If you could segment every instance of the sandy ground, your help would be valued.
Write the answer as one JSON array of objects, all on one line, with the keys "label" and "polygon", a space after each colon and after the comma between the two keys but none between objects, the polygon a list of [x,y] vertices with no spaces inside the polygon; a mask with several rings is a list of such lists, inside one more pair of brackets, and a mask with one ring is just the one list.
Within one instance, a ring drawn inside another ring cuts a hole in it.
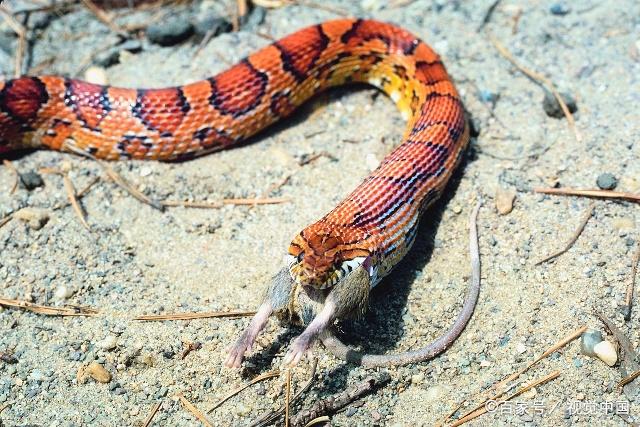
[{"label": "sandy ground", "polygon": [[[478,196],[486,202],[479,219],[483,288],[473,320],[453,347],[432,362],[389,370],[392,382],[330,419],[333,425],[433,425],[465,398],[520,368],[563,337],[583,324],[606,332],[593,310],[604,312],[638,347],[640,309],[634,310],[631,322],[624,322],[619,307],[630,279],[632,254],[639,243],[637,204],[595,201],[595,214],[574,246],[554,261],[535,267],[535,262],[569,240],[591,202],[585,199],[542,196],[531,189],[549,185],[595,188],[597,176],[608,171],[618,179],[618,190],[640,193],[640,80],[640,7],[636,1],[500,2],[486,27],[526,66],[542,72],[577,100],[576,122],[583,141],[577,142],[565,119],[548,118],[542,107],[544,91],[509,64],[478,29],[492,1],[415,1],[399,6],[376,0],[328,4],[347,13],[398,23],[428,41],[443,57],[479,132],[446,198],[425,216],[414,250],[372,296],[372,309],[360,323],[343,325],[345,340],[366,350],[381,353],[415,348],[437,336],[456,318],[468,280],[467,217]],[[66,199],[62,178],[44,174],[45,186],[8,194],[15,177],[8,167],[0,167],[0,218],[24,207],[42,207],[50,219],[40,230],[14,219],[0,229],[0,296],[56,306],[72,304],[99,308],[101,315],[91,318],[51,317],[0,307],[0,352],[13,355],[13,360],[0,361],[0,425],[141,425],[155,402],[163,401],[153,425],[199,425],[174,396],[179,392],[203,410],[255,375],[278,368],[290,340],[298,333],[272,321],[242,371],[222,368],[226,349],[249,320],[210,319],[143,323],[131,320],[132,315],[256,308],[260,292],[278,267],[291,236],[334,206],[370,171],[365,159],[381,160],[400,138],[404,124],[392,102],[370,89],[341,89],[318,98],[290,120],[261,135],[251,145],[180,164],[129,162],[112,166],[152,198],[202,201],[233,197],[289,197],[290,203],[251,207],[227,206],[217,210],[173,208],[163,213],[138,202],[108,180],[102,180],[81,200],[93,231],[88,234],[70,208],[52,209]],[[581,354],[577,340],[532,368],[522,380],[535,380],[557,369],[560,377],[518,398],[514,404],[476,419],[471,425],[626,425],[619,414],[627,404],[632,418],[639,420],[640,396],[619,391],[620,369]],[[119,54],[119,62],[105,68],[110,84],[136,87],[179,84],[210,76],[270,41],[259,33],[278,38],[293,30],[340,15],[318,7],[290,6],[267,11],[262,24],[258,18],[239,32],[214,37],[198,51],[197,37],[171,47],[160,47],[142,38],[141,51]],[[30,51],[27,69],[79,77],[93,56],[117,42],[117,36],[84,9],[55,14],[35,13],[29,22]],[[283,404],[283,376],[252,387],[208,415],[213,425],[246,425],[264,412]],[[308,408],[318,399],[344,390],[372,372],[339,361],[317,346],[318,368],[314,384],[292,411]],[[66,154],[38,151],[12,159],[20,173],[47,168],[70,168],[70,177],[79,189],[104,172],[93,162]],[[230,20],[235,2],[204,1],[171,9],[171,15],[185,20],[211,13]],[[0,73],[11,74],[16,41],[4,22],[0,27]],[[111,382],[78,381],[77,372],[94,360],[112,374]],[[504,190],[517,191],[513,212],[499,216],[494,196]],[[118,24],[145,23],[159,13],[157,8],[117,18]],[[293,385],[298,390],[310,371],[307,361],[294,370]],[[330,154],[301,167],[299,161],[322,151]],[[182,359],[181,354],[189,342],[203,345]],[[34,5],[23,1],[12,5],[14,10]],[[613,411],[601,408],[612,401]]]}]

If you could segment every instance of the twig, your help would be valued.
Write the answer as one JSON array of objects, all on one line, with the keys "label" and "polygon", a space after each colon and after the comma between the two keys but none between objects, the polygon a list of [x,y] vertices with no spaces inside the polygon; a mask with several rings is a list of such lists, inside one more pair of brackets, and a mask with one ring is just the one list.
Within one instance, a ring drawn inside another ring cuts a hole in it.
[{"label": "twig", "polygon": [[280,371],[276,370],[276,371],[267,372],[257,376],[247,383],[240,387],[232,391],[219,400],[212,408],[207,411],[207,413],[211,413],[225,402],[231,398],[238,394],[244,390],[257,383],[280,375]]},{"label": "twig", "polygon": [[149,414],[145,420],[142,426],[143,427],[148,427],[150,426],[153,419],[156,414],[161,406],[162,402],[163,401],[157,401],[153,406],[150,413]]},{"label": "twig", "polygon": [[71,308],[63,307],[55,307],[40,305],[21,300],[0,298],[0,306],[3,306],[13,308],[20,308],[40,314],[56,316],[84,316],[88,317],[98,315],[98,310],[85,307],[75,307]]},{"label": "twig", "polygon": [[[99,177],[94,177],[87,185],[76,194],[77,199],[80,199],[85,196],[88,192],[100,179]],[[65,201],[56,205],[51,209],[54,210],[58,210],[71,205],[69,201]]]},{"label": "twig", "polygon": [[[601,313],[595,310],[595,315],[602,321],[614,337],[622,351],[623,355],[622,361],[620,363],[620,369],[623,376],[629,375],[629,373],[634,372],[640,369],[640,365],[637,361],[639,357],[630,341],[615,324]],[[628,383],[623,388],[623,390],[628,397],[636,396],[639,386],[634,383]]]},{"label": "twig", "polygon": [[157,201],[150,198],[132,186],[120,175],[112,169],[109,165],[87,152],[69,144],[66,144],[62,147],[66,150],[95,161],[115,183],[135,198],[143,203],[147,204],[156,209],[163,211],[164,207]]},{"label": "twig", "polygon": [[625,299],[622,309],[623,314],[625,321],[629,321],[631,319],[631,315],[633,303],[633,300],[638,264],[640,261],[640,242],[632,259],[632,269],[630,281],[628,285],[626,290]]},{"label": "twig", "polygon": [[324,414],[336,412],[357,400],[383,386],[391,380],[391,378],[388,372],[384,371],[376,376],[369,376],[359,383],[354,385],[339,393],[317,401],[312,407],[306,410],[299,412],[292,421],[292,427],[306,426],[311,421],[319,417]]},{"label": "twig", "polygon": [[[463,418],[483,407],[488,400],[492,399],[494,400],[498,398],[508,391],[512,386],[507,388],[506,385],[516,379],[542,360],[582,335],[587,330],[587,326],[583,324],[583,326],[569,334],[562,339],[551,346],[541,355],[528,364],[523,368],[491,386],[491,387],[482,394],[485,398],[482,403],[476,406],[472,409],[466,412],[461,418]],[[441,424],[445,423],[454,415],[464,402],[470,399],[466,399],[458,405],[444,419]],[[490,397],[488,397],[492,391],[497,391]]]},{"label": "twig", "polygon": [[309,427],[313,426],[317,424],[323,423],[324,424],[329,423],[330,419],[329,416],[328,416],[324,415],[326,416],[321,416],[314,419],[308,422],[304,427]]},{"label": "twig", "polygon": [[189,343],[188,343],[186,348],[185,348],[181,354],[181,360],[184,360],[188,354],[189,354],[193,351],[198,350],[202,348],[202,344],[198,342],[193,343],[191,342]]},{"label": "twig", "polygon": [[292,3],[291,0],[251,0],[254,5],[269,9],[271,9],[280,8]]},{"label": "twig", "polygon": [[213,425],[203,413],[180,393],[178,393],[177,396],[185,408],[190,412],[201,422],[207,427],[213,427]]},{"label": "twig", "polygon": [[225,205],[256,205],[279,204],[288,202],[292,199],[284,197],[278,198],[257,198],[223,199],[219,201],[209,202],[198,202],[165,200],[160,202],[163,207],[186,207],[191,208],[214,209],[218,209]]},{"label": "twig", "polygon": [[499,4],[501,0],[495,0],[489,7],[486,12],[484,16],[482,21],[477,30],[478,32],[482,30],[490,21],[493,14]]},{"label": "twig", "polygon": [[63,174],[63,180],[69,201],[84,228],[91,233],[91,228],[87,222],[83,211],[78,201],[78,200],[75,188],[71,180],[67,174]]},{"label": "twig", "polygon": [[[285,409],[286,408],[282,407],[277,410],[268,412],[250,424],[250,427],[266,426],[274,423],[273,422],[284,413]],[[317,365],[317,358],[313,360],[311,373],[309,379],[297,393],[293,397],[291,400],[291,404],[294,404],[302,394],[306,392],[313,382],[315,376]]]},{"label": "twig", "polygon": [[0,228],[6,224],[12,219],[12,215],[7,215],[7,216],[1,219],[0,220]]},{"label": "twig", "polygon": [[278,198],[248,198],[226,199],[221,200],[224,204],[237,205],[251,205],[274,204],[280,204],[289,202],[291,199],[287,197],[282,197]]},{"label": "twig", "polygon": [[573,196],[590,197],[608,199],[615,199],[628,201],[638,203],[640,203],[640,195],[631,193],[611,191],[609,190],[581,189],[561,188],[535,188],[534,192],[538,193],[568,196]]},{"label": "twig", "polygon": [[127,192],[132,196],[143,203],[147,204],[152,207],[161,211],[163,211],[163,206],[158,202],[150,198],[132,186],[120,175],[116,172],[109,166],[99,161],[98,162],[103,168],[107,174],[113,181]]},{"label": "twig", "polygon": [[3,164],[14,173],[14,182],[9,192],[10,195],[14,193],[18,186],[20,179],[20,174],[11,161],[4,159],[3,160]]},{"label": "twig", "polygon": [[234,32],[239,30],[242,23],[243,23],[243,19],[246,15],[248,11],[248,6],[246,0],[236,0],[236,8],[234,9],[232,21],[232,28]]},{"label": "twig", "polygon": [[563,112],[575,136],[576,142],[581,142],[581,137],[579,133],[573,116],[563,99],[560,95],[552,81],[545,76],[539,73],[529,69],[519,64],[510,52],[495,38],[490,34],[488,34],[488,38],[500,53],[504,57],[508,60],[519,70],[537,83],[544,87],[552,93],[560,105]]},{"label": "twig", "polygon": [[640,370],[637,370],[630,375],[624,378],[618,383],[618,387],[622,387],[627,384],[633,381],[640,376]]},{"label": "twig", "polygon": [[98,20],[110,28],[111,30],[120,35],[126,36],[127,32],[121,27],[114,23],[111,17],[104,10],[99,7],[91,0],[81,0],[84,5],[95,15]]},{"label": "twig", "polygon": [[[560,376],[560,372],[556,370],[549,374],[537,380],[526,386],[522,387],[515,392],[511,394],[505,398],[499,399],[495,402],[498,403],[508,401],[516,397],[537,386],[542,385]],[[451,424],[451,427],[456,427],[466,423],[482,415],[488,411],[486,405],[484,405],[475,411],[469,414],[464,417],[457,420]]]},{"label": "twig", "polygon": [[585,228],[588,221],[593,215],[596,206],[592,203],[589,207],[587,212],[584,216],[578,228],[573,235],[565,247],[549,255],[543,259],[537,262],[533,265],[537,266],[550,260],[557,257],[566,252],[572,247],[579,237]]},{"label": "twig", "polygon": [[201,312],[165,314],[157,315],[142,315],[134,317],[133,320],[142,321],[153,321],[176,320],[187,320],[207,318],[237,317],[246,317],[254,315],[256,311],[231,311],[227,312]]},{"label": "twig", "polygon": [[27,32],[23,25],[22,26],[4,6],[0,6],[0,12],[8,25],[18,36],[18,44],[16,49],[14,69],[14,77],[20,77],[22,74],[23,57],[26,50],[26,40]]},{"label": "twig", "polygon": [[291,392],[291,369],[287,369],[286,372],[286,382],[285,405],[285,422],[284,426],[289,427],[290,406]]}]

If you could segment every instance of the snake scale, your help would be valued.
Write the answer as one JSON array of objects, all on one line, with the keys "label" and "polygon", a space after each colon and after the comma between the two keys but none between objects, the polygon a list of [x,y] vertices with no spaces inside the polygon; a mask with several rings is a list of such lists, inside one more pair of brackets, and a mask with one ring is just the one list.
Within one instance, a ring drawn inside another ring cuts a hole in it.
[{"label": "snake scale", "polygon": [[469,129],[460,97],[439,56],[426,44],[407,31],[391,24],[365,19],[339,19],[304,28],[256,52],[220,74],[185,86],[156,89],[131,89],[103,86],[57,76],[23,77],[0,82],[0,152],[41,147],[56,150],[87,153],[103,160],[129,159],[182,160],[234,146],[292,112],[312,96],[328,88],[355,82],[369,83],[385,92],[397,105],[407,124],[402,141],[364,181],[335,208],[295,236],[289,247],[284,268],[275,277],[252,323],[231,350],[226,365],[237,367],[272,313],[308,327],[294,342],[285,360],[295,364],[317,338],[327,331],[335,319],[361,313],[366,307],[369,291],[403,258],[415,240],[420,215],[441,193],[469,140]]}]

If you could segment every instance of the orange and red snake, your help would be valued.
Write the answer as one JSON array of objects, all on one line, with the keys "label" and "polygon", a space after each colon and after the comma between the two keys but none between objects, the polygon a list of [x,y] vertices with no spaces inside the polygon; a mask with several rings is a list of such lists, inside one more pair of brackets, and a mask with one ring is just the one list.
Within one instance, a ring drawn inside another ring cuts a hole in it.
[{"label": "orange and red snake", "polygon": [[384,91],[397,105],[407,124],[402,141],[360,185],[328,214],[296,235],[288,250],[289,273],[297,284],[328,290],[358,266],[365,266],[373,287],[402,259],[414,241],[420,215],[441,193],[469,140],[469,129],[460,97],[439,56],[426,44],[407,31],[394,25],[364,19],[339,19],[302,29],[256,52],[222,73],[188,85],[159,89],[130,89],[98,85],[58,76],[25,77],[0,82],[0,152],[26,148],[44,147],[63,151],[84,152],[101,159],[134,159],[181,160],[234,146],[292,112],[312,96],[328,88],[355,82],[368,83]]}]

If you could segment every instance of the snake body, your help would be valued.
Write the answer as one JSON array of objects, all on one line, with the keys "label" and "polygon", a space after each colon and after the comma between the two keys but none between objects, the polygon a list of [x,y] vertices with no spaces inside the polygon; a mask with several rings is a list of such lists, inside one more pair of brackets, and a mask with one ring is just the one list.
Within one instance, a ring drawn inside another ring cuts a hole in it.
[{"label": "snake body", "polygon": [[391,270],[406,253],[414,241],[419,217],[426,207],[440,195],[469,139],[469,130],[460,98],[439,56],[426,44],[407,31],[396,26],[371,20],[342,19],[326,22],[300,30],[256,52],[220,74],[188,85],[159,89],[129,89],[97,85],[78,80],[54,76],[26,77],[0,82],[0,152],[24,148],[45,147],[56,150],[85,152],[100,159],[138,159],[181,160],[233,146],[289,114],[313,95],[328,88],[354,82],[366,82],[381,89],[395,102],[408,123],[402,141],[360,185],[328,214],[296,235],[288,249],[290,274],[297,283],[319,289],[329,289],[361,264],[368,270],[373,286]]}]

